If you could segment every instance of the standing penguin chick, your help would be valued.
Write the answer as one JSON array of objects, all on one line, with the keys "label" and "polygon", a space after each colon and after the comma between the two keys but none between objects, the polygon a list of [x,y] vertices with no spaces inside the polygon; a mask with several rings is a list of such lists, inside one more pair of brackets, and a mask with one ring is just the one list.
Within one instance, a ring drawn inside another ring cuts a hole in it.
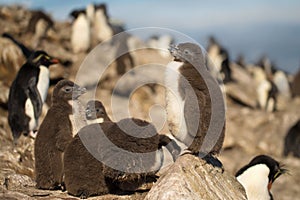
[{"label": "standing penguin chick", "polygon": [[293,156],[300,158],[300,119],[296,124],[291,127],[287,134],[285,138],[284,145],[284,150],[283,155],[287,157],[290,152]]},{"label": "standing penguin chick", "polygon": [[22,133],[27,134],[34,136],[33,133],[38,125],[38,119],[41,114],[43,104],[47,96],[48,89],[49,85],[49,70],[48,68],[50,65],[58,63],[58,60],[50,57],[46,52],[42,51],[36,51],[29,56],[27,62],[22,66],[17,75],[11,86],[9,94],[8,105],[8,121],[12,131],[15,144]]},{"label": "standing penguin chick", "polygon": [[88,124],[97,123],[102,123],[105,121],[111,121],[111,120],[107,114],[105,108],[102,103],[102,102],[95,100],[91,100],[87,103],[86,110],[86,116],[87,122]]},{"label": "standing penguin chick", "polygon": [[63,80],[58,82],[54,89],[52,97],[52,104],[46,115],[44,120],[41,125],[35,142],[35,170],[36,180],[37,184],[36,187],[42,189],[56,189],[61,186],[63,174],[63,153],[69,143],[72,139],[72,125],[68,115],[72,115],[72,107],[69,103],[70,101],[78,99],[78,97],[85,93],[85,88],[82,88],[71,81]]},{"label": "standing penguin chick", "polygon": [[[182,43],[176,46],[170,46],[170,52],[174,58],[174,60],[168,64],[165,76],[165,84],[167,87],[166,94],[167,108],[167,114],[169,129],[172,135],[177,139],[186,145],[193,155],[199,154],[201,157],[205,155],[204,159],[215,166],[221,167],[222,165],[218,160],[212,157],[214,155],[220,152],[224,140],[225,128],[225,110],[222,92],[214,78],[212,77],[207,69],[205,57],[201,49],[198,45],[191,43]],[[210,130],[210,123],[212,125]]]},{"label": "standing penguin chick", "polygon": [[90,23],[85,11],[86,10],[75,10],[70,14],[74,19],[72,26],[72,30],[71,41],[72,48],[74,53],[85,52],[90,48],[91,38]]},{"label": "standing penguin chick", "polygon": [[287,170],[282,168],[278,162],[272,158],[268,156],[264,155],[259,155],[252,159],[250,163],[240,169],[235,175],[237,179],[242,185],[245,189],[248,200],[272,200],[273,198],[271,192],[270,194],[271,187],[274,182],[280,175],[284,174]]}]

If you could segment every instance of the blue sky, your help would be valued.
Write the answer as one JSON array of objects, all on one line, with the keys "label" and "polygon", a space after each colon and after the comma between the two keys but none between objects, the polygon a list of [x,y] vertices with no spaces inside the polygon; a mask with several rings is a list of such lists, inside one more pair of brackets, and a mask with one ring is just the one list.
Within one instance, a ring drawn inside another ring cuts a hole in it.
[{"label": "blue sky", "polygon": [[[242,52],[249,61],[254,61],[263,54],[267,55],[276,62],[279,67],[292,72],[296,71],[300,64],[300,1],[296,0],[255,0],[249,1],[227,0],[216,0],[212,1],[202,0],[129,0],[111,0],[107,2],[109,15],[113,18],[123,21],[128,29],[152,26],[175,29],[192,37],[205,46],[208,35],[214,34],[223,45],[228,48],[233,58]],[[68,1],[58,0],[0,0],[0,4],[21,3],[32,9],[43,8],[55,18],[61,20],[68,19],[68,14],[72,9],[84,7],[91,2],[105,2],[96,0],[72,0]]]}]

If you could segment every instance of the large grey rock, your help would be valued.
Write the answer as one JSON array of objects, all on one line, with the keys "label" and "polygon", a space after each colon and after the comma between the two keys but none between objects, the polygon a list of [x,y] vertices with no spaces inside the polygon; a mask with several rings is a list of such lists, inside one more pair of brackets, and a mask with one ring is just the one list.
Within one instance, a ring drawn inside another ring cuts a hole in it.
[{"label": "large grey rock", "polygon": [[194,156],[190,155],[184,155],[177,160],[173,166],[171,166],[167,172],[159,178],[159,179],[149,192],[145,198],[145,200],[150,200],[154,199],[159,200],[190,200],[203,199],[207,200],[224,199],[230,199],[234,200],[239,199],[246,199],[244,191],[242,187],[233,176],[225,172],[223,174],[221,169],[215,168],[208,164],[204,161]]}]

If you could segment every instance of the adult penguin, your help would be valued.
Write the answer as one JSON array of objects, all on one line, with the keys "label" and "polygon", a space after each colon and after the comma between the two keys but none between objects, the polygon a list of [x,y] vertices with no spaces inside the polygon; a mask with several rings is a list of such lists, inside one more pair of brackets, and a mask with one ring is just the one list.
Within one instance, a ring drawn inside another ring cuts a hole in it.
[{"label": "adult penguin", "polygon": [[273,200],[273,197],[270,191],[273,183],[276,179],[287,171],[287,170],[283,168],[278,162],[269,156],[263,155],[259,155],[252,159],[250,163],[241,168],[235,175],[237,179],[242,185],[245,189],[248,200],[258,200],[256,199],[265,200]]},{"label": "adult penguin", "polygon": [[41,114],[43,104],[47,96],[48,89],[49,85],[49,70],[48,68],[50,65],[58,63],[58,60],[49,56],[46,52],[42,51],[34,51],[29,57],[26,63],[22,66],[17,75],[10,88],[8,103],[8,120],[13,136],[14,144],[17,144],[17,141],[21,134],[35,136],[34,132],[38,125],[38,119]]}]

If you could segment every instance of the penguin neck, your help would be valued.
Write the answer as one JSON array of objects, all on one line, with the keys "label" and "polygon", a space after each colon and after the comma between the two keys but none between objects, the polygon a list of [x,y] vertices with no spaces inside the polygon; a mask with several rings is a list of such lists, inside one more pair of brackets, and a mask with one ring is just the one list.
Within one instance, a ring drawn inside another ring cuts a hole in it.
[{"label": "penguin neck", "polygon": [[268,188],[269,179],[268,176],[270,171],[268,167],[263,164],[259,164],[254,166],[250,167],[237,177],[237,180],[241,183],[244,188],[246,192],[247,198],[249,200],[258,200],[256,199],[265,200],[270,200],[271,198]]},{"label": "penguin neck", "polygon": [[62,99],[60,98],[53,98],[52,101],[52,107],[55,107],[61,109],[64,113],[68,115],[72,113],[73,111],[72,112],[72,107],[69,102],[70,101]]}]

